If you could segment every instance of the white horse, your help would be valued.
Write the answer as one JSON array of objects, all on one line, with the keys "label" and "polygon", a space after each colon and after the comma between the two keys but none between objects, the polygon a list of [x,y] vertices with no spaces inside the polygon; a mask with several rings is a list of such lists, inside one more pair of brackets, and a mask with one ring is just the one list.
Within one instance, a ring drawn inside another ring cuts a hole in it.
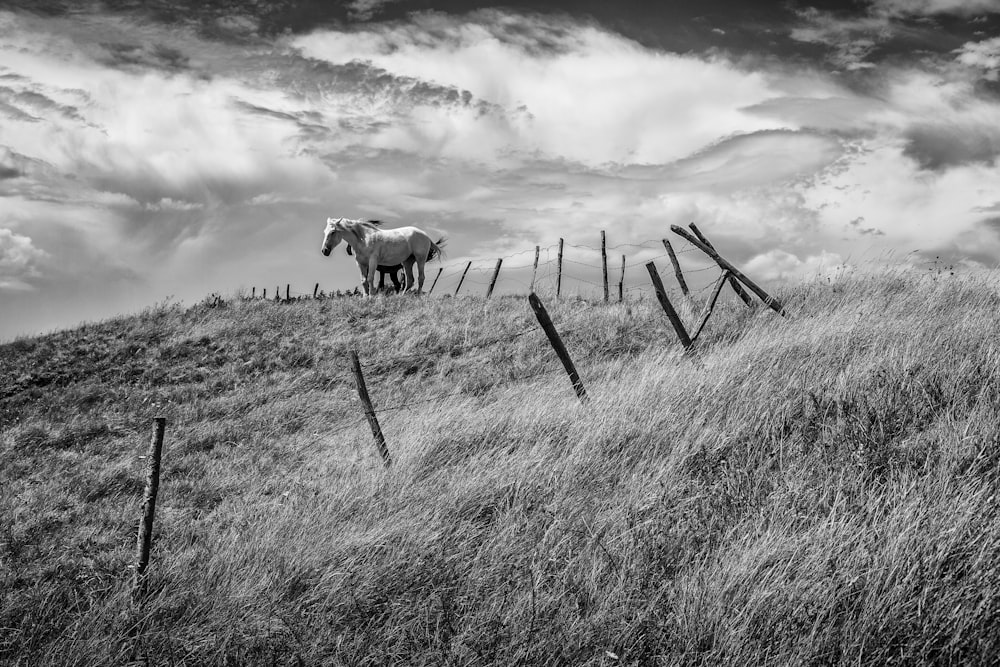
[{"label": "white horse", "polygon": [[343,239],[353,251],[363,280],[365,295],[371,296],[374,277],[379,266],[403,265],[405,274],[404,292],[411,291],[414,283],[413,268],[415,262],[418,268],[417,293],[421,293],[425,277],[424,266],[428,258],[441,257],[445,238],[434,242],[428,234],[414,226],[394,229],[380,229],[380,221],[367,221],[328,217],[321,250],[326,257]]}]

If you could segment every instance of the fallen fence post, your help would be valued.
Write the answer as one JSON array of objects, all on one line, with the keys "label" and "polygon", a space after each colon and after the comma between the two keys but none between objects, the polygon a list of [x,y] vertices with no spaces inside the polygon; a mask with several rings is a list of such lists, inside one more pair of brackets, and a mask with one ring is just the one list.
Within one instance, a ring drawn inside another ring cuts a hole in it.
[{"label": "fallen fence post", "polygon": [[556,294],[557,300],[560,296],[561,292],[562,269],[563,263],[563,254],[564,238],[559,238],[559,245],[557,261],[557,285]]},{"label": "fallen fence post", "polygon": [[691,348],[692,342],[683,324],[669,300],[654,262],[650,261],[646,265],[658,299],[682,344],[686,350]]},{"label": "fallen fence post", "polygon": [[685,280],[674,250],[667,239],[662,239],[662,242],[668,254],[670,260],[677,280],[684,296],[689,296],[689,290]]},{"label": "fallen fence post", "polygon": [[626,258],[624,254],[622,256],[622,262],[620,279],[618,287],[619,303],[623,302],[624,290],[624,281],[626,265]]},{"label": "fallen fence post", "polygon": [[781,303],[769,295],[752,281],[744,275],[734,266],[722,257],[712,248],[707,246],[681,227],[672,224],[671,230],[683,237],[711,257],[721,268],[730,272],[748,288],[760,297],[769,307],[780,315],[785,316],[785,312]]},{"label": "fallen fence post", "polygon": [[486,295],[487,300],[491,297],[501,268],[502,262],[502,258],[498,258],[496,266]]},{"label": "fallen fence post", "polygon": [[455,292],[454,296],[457,296],[462,285],[464,281],[466,275],[473,262],[469,261],[464,271],[463,272]]},{"label": "fallen fence post", "polygon": [[428,294],[430,294],[433,290],[440,276],[443,271],[443,267],[442,267],[440,268],[439,268],[438,272],[429,290],[428,289]]},{"label": "fallen fence post", "polygon": [[578,397],[581,402],[586,402],[588,398],[586,391],[573,363],[546,310],[536,294],[532,291],[527,298],[539,322],[549,341],[563,365],[571,381]]},{"label": "fallen fence post", "polygon": [[[745,304],[749,307],[753,307],[753,301],[735,278],[730,273],[728,281],[734,291]],[[689,226],[693,233],[708,247],[714,250],[714,246],[697,227],[694,222],[690,222]]]},{"label": "fallen fence post", "polygon": [[166,419],[162,417],[156,417],[153,421],[153,433],[147,457],[147,471],[142,510],[137,540],[137,552],[134,582],[134,592],[138,594],[142,593],[145,586],[145,574],[149,563],[156,501],[158,493],[160,468]]},{"label": "fallen fence post", "polygon": [[536,278],[540,252],[540,248],[537,244],[535,247],[535,253],[534,260],[533,271],[529,292],[533,292]]},{"label": "fallen fence post", "polygon": [[609,302],[608,270],[607,263],[606,240],[606,234],[603,229],[601,232],[601,246],[602,260],[603,282],[603,296],[605,304]]},{"label": "fallen fence post", "polygon": [[314,287],[313,295],[313,299],[316,299],[319,288],[319,283],[316,283]]},{"label": "fallen fence post", "polygon": [[723,287],[731,276],[730,272],[725,271],[720,279],[717,283],[703,313],[701,318],[695,330],[691,336],[692,342],[696,341],[703,328],[707,322],[712,312]]},{"label": "fallen fence post", "polygon": [[351,361],[357,389],[368,421],[371,428],[377,450],[382,457],[386,467],[391,466],[391,458],[387,446],[368,393],[358,356],[356,350],[351,350],[349,354]]}]

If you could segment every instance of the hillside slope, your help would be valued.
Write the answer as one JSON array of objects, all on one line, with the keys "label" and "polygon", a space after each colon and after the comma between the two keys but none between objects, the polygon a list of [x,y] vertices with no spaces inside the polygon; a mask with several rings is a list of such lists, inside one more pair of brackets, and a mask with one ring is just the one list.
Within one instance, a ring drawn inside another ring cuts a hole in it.
[{"label": "hillside slope", "polygon": [[[726,302],[708,324],[695,357],[684,357],[655,300],[612,305],[545,298],[593,400],[581,406],[523,298],[394,298],[275,302],[231,300],[184,309],[171,306],[0,347],[0,664],[110,665],[147,660],[154,664],[452,664],[986,663],[1000,653],[1000,512],[997,499],[1000,452],[1000,280],[994,274],[965,278],[904,273],[799,286],[780,294],[791,317]],[[157,414],[169,419],[148,594],[134,603],[129,594],[150,419]],[[394,462],[384,470],[359,407],[344,352],[357,348]]]}]

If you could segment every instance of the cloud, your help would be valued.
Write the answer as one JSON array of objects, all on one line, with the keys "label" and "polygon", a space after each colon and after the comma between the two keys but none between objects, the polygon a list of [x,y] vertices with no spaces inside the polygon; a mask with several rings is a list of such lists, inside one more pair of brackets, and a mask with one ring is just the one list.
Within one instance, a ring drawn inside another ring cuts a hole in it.
[{"label": "cloud", "polygon": [[826,252],[801,258],[796,255],[780,249],[776,249],[756,256],[749,260],[745,266],[747,274],[762,282],[800,282],[804,280],[814,280],[834,275],[845,269],[846,263],[839,254]]},{"label": "cloud", "polygon": [[942,14],[952,14],[960,16],[972,16],[984,13],[1000,13],[1000,0],[872,0],[872,12],[893,16],[916,16]]},{"label": "cloud", "polygon": [[0,228],[0,290],[32,290],[31,279],[37,278],[39,274],[37,266],[38,262],[46,257],[46,253],[32,245],[32,240],[28,237],[17,234],[8,229]]},{"label": "cloud", "polygon": [[997,37],[977,42],[968,42],[955,52],[959,54],[955,60],[963,65],[980,70],[984,78],[991,81],[997,81],[1000,76],[997,75],[1000,68],[1000,37]]}]

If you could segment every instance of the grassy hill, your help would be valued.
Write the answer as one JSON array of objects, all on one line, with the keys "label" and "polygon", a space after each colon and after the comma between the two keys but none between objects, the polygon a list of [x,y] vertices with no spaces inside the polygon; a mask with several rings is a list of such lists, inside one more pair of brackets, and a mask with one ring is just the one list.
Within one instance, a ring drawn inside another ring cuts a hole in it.
[{"label": "grassy hill", "polygon": [[[903,273],[798,286],[780,293],[790,316],[723,303],[702,336],[697,356],[685,358],[654,299],[609,306],[577,299],[545,300],[593,400],[579,403],[523,297],[338,299],[293,302],[214,300],[187,309],[173,306],[0,346],[0,663],[80,665],[161,664],[839,664],[990,663],[1000,654],[1000,300],[998,275],[957,277]],[[169,419],[148,593],[133,602],[130,574],[152,416]],[[345,351],[357,348],[395,463],[384,470],[357,400]],[[698,313],[683,305],[686,322]]]}]

